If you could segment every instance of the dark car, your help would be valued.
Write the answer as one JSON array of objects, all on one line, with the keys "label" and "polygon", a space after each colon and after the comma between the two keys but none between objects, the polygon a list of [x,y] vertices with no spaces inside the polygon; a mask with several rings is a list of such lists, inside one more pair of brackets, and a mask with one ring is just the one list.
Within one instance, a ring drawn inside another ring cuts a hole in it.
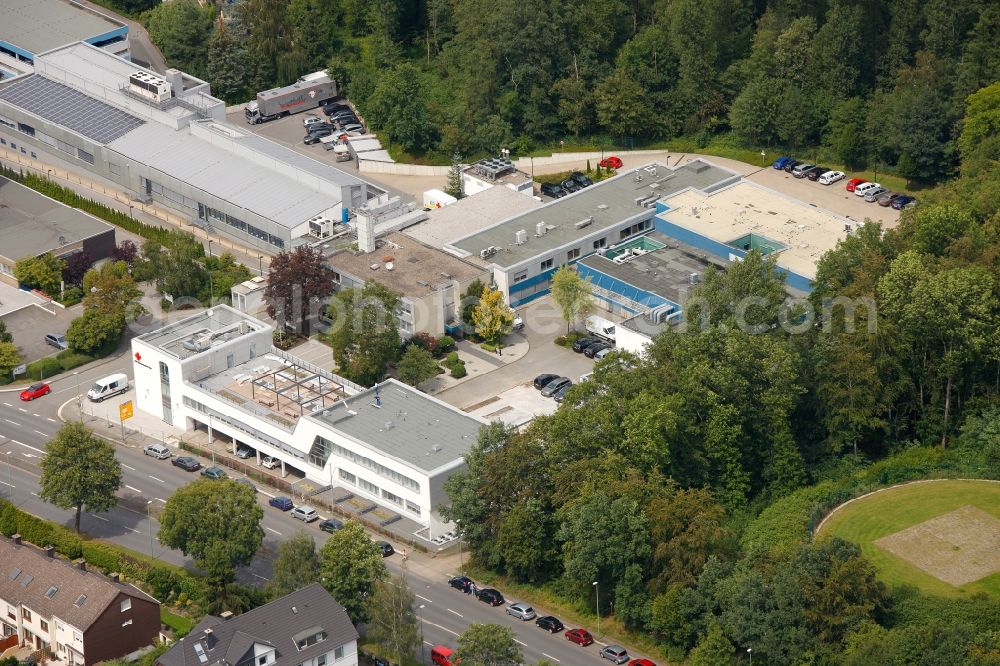
[{"label": "dark car", "polygon": [[189,472],[194,472],[201,468],[201,464],[194,458],[187,456],[174,457],[171,463],[173,465],[179,467]]},{"label": "dark car", "polygon": [[342,521],[333,518],[329,518],[322,521],[317,525],[322,531],[332,533],[340,529],[343,525]]},{"label": "dark car", "polygon": [[218,467],[215,466],[206,468],[201,471],[201,476],[205,477],[212,480],[220,480],[228,478],[228,476],[225,471]]},{"label": "dark car", "polygon": [[577,171],[570,174],[570,178],[574,180],[581,188],[590,186],[594,182],[584,174]]},{"label": "dark car", "polygon": [[613,346],[605,342],[598,342],[589,346],[584,349],[583,354],[588,358],[594,358],[597,353],[605,349],[611,349]]},{"label": "dark car", "polygon": [[566,377],[560,377],[550,382],[542,389],[541,394],[544,397],[551,397],[563,387],[572,383],[570,379]]},{"label": "dark car", "polygon": [[772,165],[774,169],[779,170],[783,170],[788,163],[794,161],[794,158],[787,156],[783,156],[775,160]]},{"label": "dark car", "polygon": [[321,139],[333,134],[333,130],[327,130],[323,132],[312,133],[308,134],[304,137],[303,142],[306,145],[312,145],[320,142]]},{"label": "dark car", "polygon": [[905,195],[901,193],[890,192],[888,193],[884,193],[878,197],[877,196],[876,202],[879,206],[883,207],[887,207],[891,206],[892,202],[896,199]]},{"label": "dark car", "polygon": [[548,614],[547,616],[542,616],[536,619],[535,625],[552,633],[556,633],[562,631],[564,627],[563,623],[557,618]]},{"label": "dark car", "polygon": [[502,595],[498,590],[491,588],[486,588],[478,591],[477,596],[479,600],[492,606],[499,606],[505,603],[504,597]]},{"label": "dark car", "polygon": [[595,337],[585,337],[574,341],[572,348],[574,352],[581,353],[589,346],[596,343],[601,342],[601,340]]},{"label": "dark car", "polygon": [[376,544],[380,552],[382,557],[389,557],[395,553],[393,546],[388,542],[383,540],[379,540]]},{"label": "dark car", "polygon": [[567,192],[572,193],[579,191],[581,188],[573,179],[567,178],[560,183],[560,187]]},{"label": "dark car", "polygon": [[254,493],[258,492],[257,487],[249,479],[243,478],[233,479],[235,483],[246,486],[253,490]]},{"label": "dark car", "polygon": [[290,498],[283,496],[277,496],[269,499],[268,503],[271,506],[279,509],[283,511],[289,511],[295,506]]},{"label": "dark car", "polygon": [[794,168],[803,162],[793,159],[791,159],[784,165],[783,170],[788,173],[791,173]]},{"label": "dark car", "polygon": [[559,375],[550,373],[545,373],[536,377],[533,382],[533,386],[538,390],[542,389],[550,382],[560,377]]},{"label": "dark car", "polygon": [[553,183],[542,183],[540,189],[541,194],[554,198],[560,198],[566,196],[567,192],[558,185]]},{"label": "dark car", "polygon": [[816,166],[815,168],[807,173],[806,176],[810,181],[817,181],[821,175],[832,170],[828,168],[821,166]]},{"label": "dark car", "polygon": [[593,644],[594,640],[591,634],[587,630],[580,628],[576,629],[572,629],[565,632],[565,636],[569,641],[585,647]]},{"label": "dark car", "polygon": [[904,195],[897,198],[891,203],[891,207],[895,210],[901,210],[911,203],[916,201],[916,198],[908,195]]},{"label": "dark car", "polygon": [[448,584],[455,589],[465,592],[469,589],[474,582],[466,576],[456,576],[449,579]]},{"label": "dark car", "polygon": [[557,403],[561,403],[564,400],[567,393],[573,386],[573,383],[568,383],[561,388],[552,395],[552,397]]}]

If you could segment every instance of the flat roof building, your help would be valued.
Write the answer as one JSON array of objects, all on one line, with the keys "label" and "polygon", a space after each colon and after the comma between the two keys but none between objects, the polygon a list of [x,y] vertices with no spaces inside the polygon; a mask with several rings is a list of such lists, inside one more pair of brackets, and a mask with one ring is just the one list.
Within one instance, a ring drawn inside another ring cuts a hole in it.
[{"label": "flat roof building", "polygon": [[402,232],[427,245],[442,249],[458,236],[468,236],[493,226],[510,217],[542,206],[540,201],[504,187],[492,187],[457,201],[441,208],[433,208],[427,212],[427,219],[418,224],[406,228]]},{"label": "flat roof building", "polygon": [[97,9],[67,0],[4,0],[0,5],[0,79],[6,78],[22,68],[15,65],[3,73],[5,62],[31,65],[37,55],[68,44],[82,41],[106,50],[115,55],[129,60],[128,26]]},{"label": "flat roof building", "polygon": [[367,281],[375,281],[401,296],[401,306],[396,314],[401,336],[407,338],[417,333],[425,333],[435,336],[442,335],[450,323],[457,322],[460,317],[461,294],[466,291],[470,283],[477,279],[489,283],[489,274],[485,267],[458,258],[439,249],[425,245],[404,233],[392,232],[376,242],[376,250],[370,253],[348,250],[337,251],[328,257],[328,264],[336,271],[335,279],[339,289],[362,288]]},{"label": "flat roof building", "polygon": [[476,441],[483,421],[393,379],[368,389],[272,347],[272,327],[222,304],[132,340],[137,407],[185,430],[200,429],[255,450],[258,462],[267,455],[279,460],[282,473],[306,479],[320,490],[337,487],[339,498],[358,496],[423,526],[418,536],[431,540],[453,529],[435,511],[448,500],[442,486],[449,476],[465,467],[464,455]]},{"label": "flat roof building", "polygon": [[17,281],[13,273],[17,260],[27,257],[36,257],[50,252],[56,256],[63,257],[79,252],[85,252],[95,261],[109,257],[116,245],[114,227],[82,211],[65,205],[18,183],[0,177],[0,232],[0,280],[17,287]]},{"label": "flat roof building", "polygon": [[159,203],[212,233],[269,254],[315,239],[308,236],[310,220],[320,218],[346,222],[352,211],[379,192],[365,181],[225,121],[225,103],[212,97],[207,83],[174,69],[161,76],[81,41],[39,55],[35,61],[35,73],[0,82],[0,145],[31,146],[33,151],[47,151],[85,170],[116,183],[138,200]]},{"label": "flat roof building", "polygon": [[445,247],[459,256],[480,260],[492,267],[494,280],[511,306],[517,306],[548,293],[552,275],[561,265],[574,263],[579,259],[648,231],[652,228],[656,201],[688,189],[712,192],[740,180],[739,174],[699,159],[676,167],[655,163],[621,174],[539,207],[509,218],[495,225],[454,240]]}]

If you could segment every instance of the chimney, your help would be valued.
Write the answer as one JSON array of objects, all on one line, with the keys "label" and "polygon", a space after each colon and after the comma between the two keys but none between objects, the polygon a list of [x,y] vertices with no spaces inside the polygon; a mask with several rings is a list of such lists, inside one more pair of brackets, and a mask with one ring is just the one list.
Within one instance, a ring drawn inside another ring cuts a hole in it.
[{"label": "chimney", "polygon": [[183,82],[183,73],[175,68],[168,68],[165,73],[164,77],[171,87],[172,92],[172,96],[178,96],[184,91]]},{"label": "chimney", "polygon": [[116,572],[111,573],[107,575],[112,582],[116,583],[120,583],[120,574]]},{"label": "chimney", "polygon": [[22,536],[18,533],[13,535],[12,536],[11,538],[14,545],[21,545],[22,541]]},{"label": "chimney", "polygon": [[85,559],[81,558],[74,562],[74,566],[81,571],[86,571],[86,563]]},{"label": "chimney", "polygon": [[356,218],[356,227],[358,238],[358,247],[360,252],[367,254],[375,251],[376,247],[375,226],[375,220],[372,212],[366,209],[357,213]]},{"label": "chimney", "polygon": [[46,555],[50,558],[54,558],[54,547],[50,545],[44,547],[44,551]]},{"label": "chimney", "polygon": [[230,611],[225,611],[220,614],[221,619],[226,620],[230,619],[233,615],[234,614]]}]

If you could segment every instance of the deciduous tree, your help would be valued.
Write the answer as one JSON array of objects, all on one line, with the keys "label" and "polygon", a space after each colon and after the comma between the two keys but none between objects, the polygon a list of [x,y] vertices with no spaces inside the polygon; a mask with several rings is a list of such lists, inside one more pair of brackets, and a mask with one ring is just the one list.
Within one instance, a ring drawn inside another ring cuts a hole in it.
[{"label": "deciduous tree", "polygon": [[378,583],[388,578],[388,573],[378,548],[357,520],[347,520],[343,527],[332,534],[320,550],[320,574],[323,585],[345,609],[353,622],[360,623],[369,621],[367,600],[371,598]]},{"label": "deciduous tree", "polygon": [[520,648],[517,644],[513,632],[509,627],[493,624],[472,624],[457,638],[458,646],[456,659],[469,666],[518,666],[523,663],[523,656]]},{"label": "deciduous tree", "polygon": [[41,459],[40,498],[60,508],[75,510],[74,527],[79,533],[82,510],[104,512],[117,505],[117,490],[122,486],[122,472],[113,447],[110,443],[97,437],[82,423],[71,421],[63,425],[55,437],[47,443],[45,456]]},{"label": "deciduous tree", "polygon": [[400,380],[412,386],[416,386],[438,374],[438,364],[429,351],[417,345],[409,345],[397,365],[397,370]]},{"label": "deciduous tree", "polygon": [[422,647],[417,615],[414,611],[415,596],[401,574],[375,583],[373,594],[367,599],[367,614],[369,618],[366,639],[381,647],[383,656],[398,663],[404,663]]},{"label": "deciduous tree", "polygon": [[288,326],[302,335],[309,336],[322,310],[323,304],[335,290],[334,272],[327,264],[326,259],[320,250],[306,245],[301,245],[289,252],[282,252],[272,259],[268,276],[268,283],[264,293],[268,316],[276,320],[280,329]]},{"label": "deciduous tree", "polygon": [[312,536],[304,531],[300,531],[280,544],[271,577],[266,586],[271,598],[279,598],[318,580],[319,576],[320,565],[315,542]]},{"label": "deciduous tree", "polygon": [[328,313],[333,322],[326,335],[332,349],[338,372],[355,382],[369,386],[381,380],[384,376],[389,364],[398,358],[400,339],[394,313],[398,305],[399,295],[378,283],[368,282],[363,289],[351,289],[339,291],[328,307]]},{"label": "deciduous tree", "polygon": [[171,2],[159,4],[149,12],[145,24],[151,38],[163,55],[169,65],[196,76],[204,76],[209,42],[212,31],[214,10],[211,6],[202,8],[196,0],[176,0]]},{"label": "deciduous tree", "polygon": [[553,274],[551,290],[553,299],[560,308],[564,319],[567,323],[567,332],[575,327],[580,318],[585,317],[594,310],[594,303],[589,283],[582,278],[573,267],[564,264]]},{"label": "deciduous tree", "polygon": [[472,313],[472,318],[475,325],[477,334],[491,343],[496,344],[506,335],[510,332],[515,316],[514,312],[506,303],[501,292],[497,289],[487,288],[482,294],[478,303]]},{"label": "deciduous tree", "polygon": [[66,262],[60,258],[54,257],[50,252],[38,257],[28,257],[18,260],[15,265],[14,274],[20,284],[28,288],[38,289],[52,296],[58,296],[63,272],[66,266]]}]

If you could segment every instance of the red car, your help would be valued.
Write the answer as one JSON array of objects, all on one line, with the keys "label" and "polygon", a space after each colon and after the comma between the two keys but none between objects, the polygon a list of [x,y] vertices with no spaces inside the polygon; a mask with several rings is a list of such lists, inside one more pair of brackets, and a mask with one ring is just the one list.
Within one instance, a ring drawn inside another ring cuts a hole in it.
[{"label": "red car", "polygon": [[610,156],[605,158],[599,162],[599,166],[603,168],[619,169],[623,166],[623,162],[619,157],[615,156]]},{"label": "red car", "polygon": [[629,662],[628,666],[656,666],[656,664],[650,660],[643,658],[639,658],[633,660]]},{"label": "red car", "polygon": [[854,192],[857,186],[862,184],[868,182],[866,179],[860,178],[854,178],[849,180],[846,184],[846,191]]},{"label": "red car", "polygon": [[31,385],[20,393],[20,399],[23,401],[30,401],[43,396],[51,392],[49,384],[43,382],[39,382]]},{"label": "red car", "polygon": [[575,643],[582,646],[588,646],[594,643],[594,640],[592,636],[587,630],[581,628],[568,630],[565,633],[566,638],[571,642]]}]

